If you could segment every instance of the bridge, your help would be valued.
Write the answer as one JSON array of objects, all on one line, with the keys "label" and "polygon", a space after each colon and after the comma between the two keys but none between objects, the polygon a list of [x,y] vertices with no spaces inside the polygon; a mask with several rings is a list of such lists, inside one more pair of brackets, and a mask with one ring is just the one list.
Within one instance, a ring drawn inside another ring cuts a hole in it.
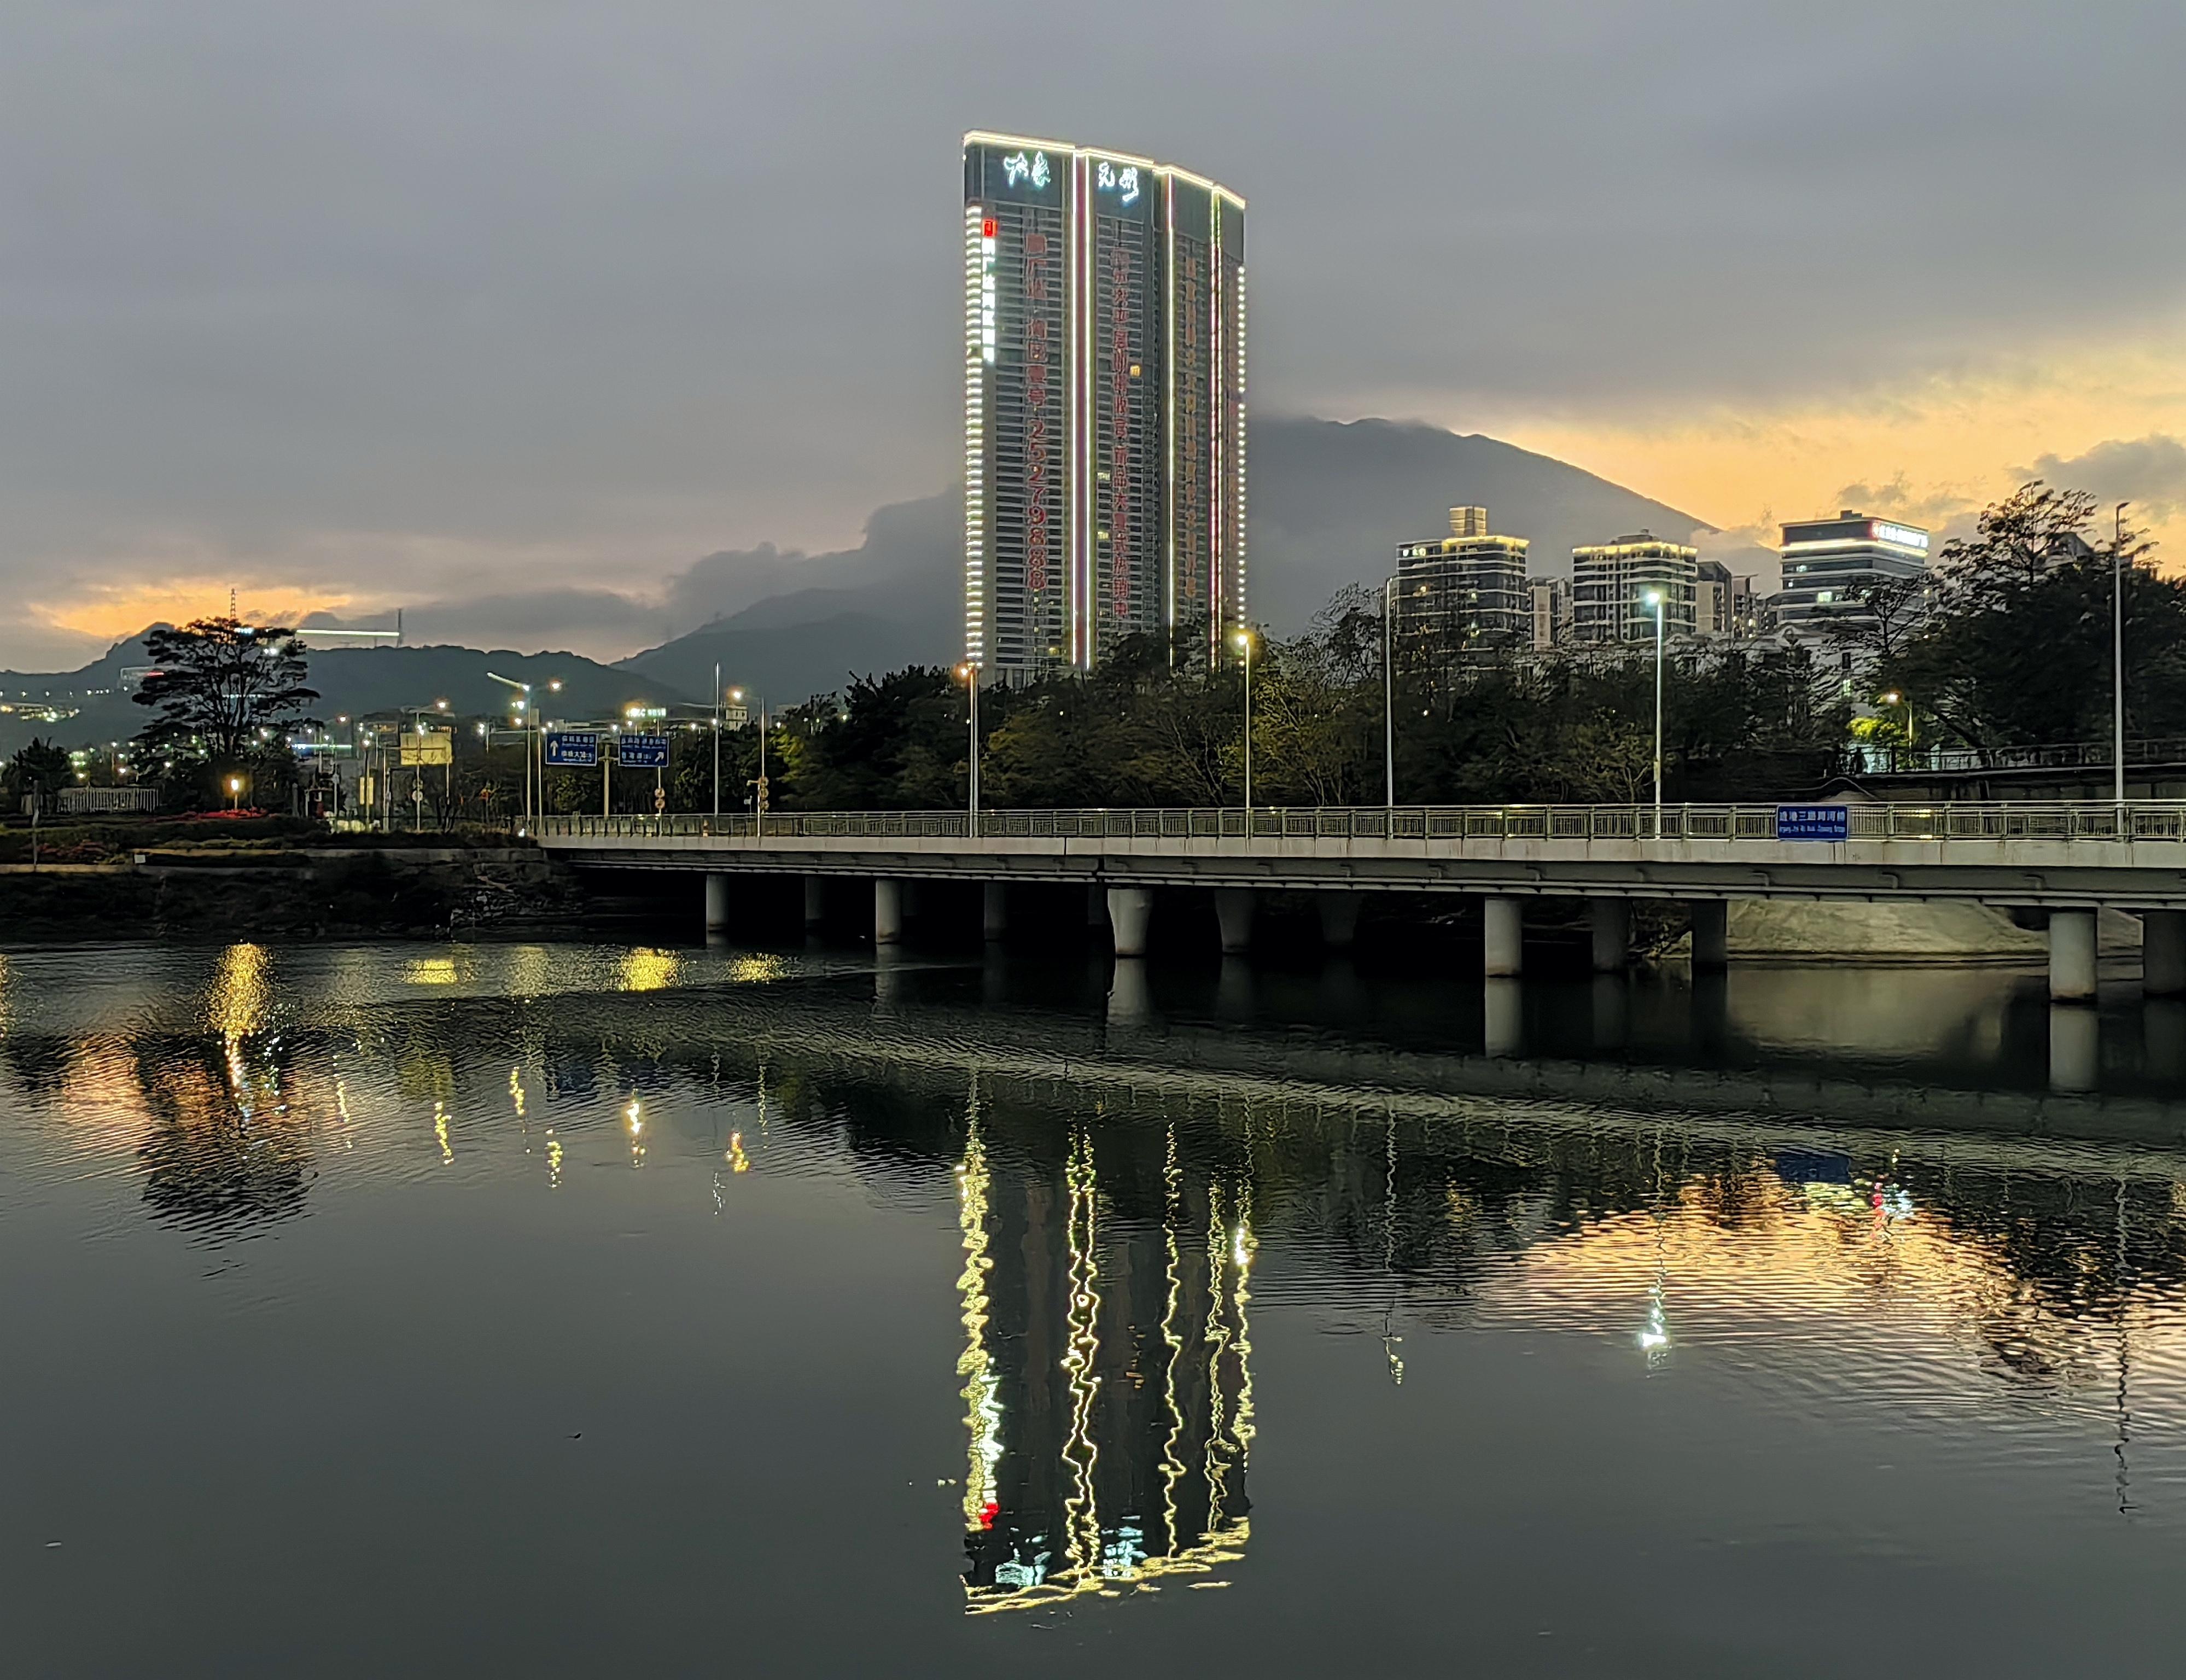
[{"label": "bridge", "polygon": [[548,817],[539,825],[541,846],[576,866],[703,872],[709,929],[726,926],[731,878],[743,872],[805,876],[808,920],[818,920],[819,884],[830,876],[869,878],[874,884],[874,937],[883,946],[901,940],[905,882],[938,879],[983,883],[986,933],[1001,936],[1011,882],[1077,882],[1101,893],[1118,955],[1142,955],[1157,888],[1212,888],[1225,952],[1246,949],[1257,891],[1313,891],[1330,944],[1348,945],[1365,891],[1475,894],[1484,901],[1486,974],[1511,977],[1522,972],[1523,906],[1529,898],[1582,898],[1589,902],[1595,969],[1612,972],[1628,962],[1633,900],[1677,900],[1690,907],[1695,966],[1721,967],[1727,955],[1727,904],[1735,899],[1965,901],[2048,912],[2051,996],[2061,1001],[2092,999],[2096,982],[2096,910],[2107,905],[2144,919],[2143,985],[2153,994],[2186,992],[2186,800],[2062,803],[1864,803],[1824,808],[1738,804],[1201,809],[785,813]]}]

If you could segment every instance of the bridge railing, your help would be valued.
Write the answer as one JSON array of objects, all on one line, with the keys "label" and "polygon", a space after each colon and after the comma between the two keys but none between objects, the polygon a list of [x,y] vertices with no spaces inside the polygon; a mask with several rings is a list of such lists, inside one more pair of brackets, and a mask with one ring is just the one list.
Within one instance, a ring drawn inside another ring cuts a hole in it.
[{"label": "bridge railing", "polygon": [[[539,825],[542,837],[611,841],[715,837],[789,842],[815,839],[1034,839],[1258,840],[1368,839],[1456,845],[1469,841],[1779,841],[1779,807],[1772,804],[1581,805],[1515,804],[1445,807],[984,809],[974,824],[966,811],[786,811],[765,815],[550,815]],[[1850,841],[2186,839],[2186,800],[2052,803],[1853,803],[1844,807]]]},{"label": "bridge railing", "polygon": [[[1863,774],[1902,775],[2058,769],[2110,770],[2116,761],[2116,746],[2108,739],[2099,742],[1977,748],[1936,745],[1916,747],[1858,743],[1852,748],[1856,768]],[[2128,768],[2186,764],[2186,737],[2129,738],[2126,747]]]}]

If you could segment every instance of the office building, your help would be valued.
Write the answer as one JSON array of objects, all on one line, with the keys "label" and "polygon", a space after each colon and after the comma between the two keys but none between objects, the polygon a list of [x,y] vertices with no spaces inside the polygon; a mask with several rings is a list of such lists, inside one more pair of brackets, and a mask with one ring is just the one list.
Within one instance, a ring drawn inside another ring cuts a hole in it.
[{"label": "office building", "polygon": [[1764,599],[1757,590],[1752,574],[1733,575],[1729,601],[1730,635],[1736,639],[1749,640],[1759,636],[1774,626],[1774,619]]},{"label": "office building", "polygon": [[1660,596],[1665,637],[1694,635],[1700,579],[1697,551],[1691,546],[1656,537],[1644,530],[1604,544],[1573,548],[1572,634],[1577,641],[1600,644],[1654,640],[1656,633],[1656,609],[1650,596]]},{"label": "office building", "polygon": [[1565,579],[1542,576],[1527,579],[1526,586],[1530,615],[1530,647],[1542,652],[1561,645],[1569,639],[1570,585]]},{"label": "office building", "polygon": [[1752,576],[1735,574],[1721,562],[1702,560],[1698,563],[1695,633],[1703,637],[1748,641],[1760,634],[1763,625],[1762,604],[1754,590]]},{"label": "office building", "polygon": [[1695,623],[1696,635],[1712,638],[1728,637],[1731,633],[1731,597],[1735,585],[1728,568],[1717,561],[1701,561],[1697,564]]},{"label": "office building", "polygon": [[1126,637],[1193,628],[1216,658],[1246,613],[1245,200],[1204,177],[1151,160],[1046,141],[976,132],[965,137],[966,657],[995,680],[1022,681],[1057,669],[1089,669]]},{"label": "office building", "polygon": [[1396,631],[1414,659],[1446,659],[1484,639],[1503,646],[1530,636],[1531,604],[1525,578],[1528,539],[1490,533],[1486,507],[1467,507],[1449,509],[1450,535],[1399,545],[1396,584]]},{"label": "office building", "polygon": [[1853,624],[1874,620],[1866,603],[1869,591],[1885,585],[1926,576],[1931,535],[1925,529],[1876,518],[1847,509],[1831,518],[1784,524],[1782,529],[1782,588],[1768,604],[1778,622],[1796,635],[1818,635],[1830,623]]}]

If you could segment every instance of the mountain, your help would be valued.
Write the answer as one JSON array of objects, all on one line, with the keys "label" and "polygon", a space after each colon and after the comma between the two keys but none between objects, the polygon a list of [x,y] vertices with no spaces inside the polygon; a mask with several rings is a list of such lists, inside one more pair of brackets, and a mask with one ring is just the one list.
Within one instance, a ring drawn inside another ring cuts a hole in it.
[{"label": "mountain", "polygon": [[[1488,438],[1411,423],[1273,417],[1253,422],[1247,563],[1253,616],[1284,634],[1299,630],[1339,589],[1356,581],[1376,585],[1393,571],[1398,543],[1445,534],[1451,506],[1487,506],[1493,529],[1530,537],[1536,574],[1569,575],[1572,547],[1643,529],[1685,540],[1707,523],[1562,462]],[[791,587],[620,663],[621,667],[703,694],[718,661],[725,680],[784,700],[841,688],[848,679],[916,663],[946,664],[961,656],[961,499],[956,490],[877,511],[860,548],[797,562],[765,550],[766,563],[738,573],[748,587]]]},{"label": "mountain", "polygon": [[[630,703],[670,704],[703,700],[710,689],[710,673],[692,690],[659,675],[623,669],[568,653],[526,654],[451,647],[317,648],[310,652],[308,683],[322,695],[312,713],[331,726],[337,718],[435,706],[445,698],[450,715],[506,716],[513,690],[488,676],[489,671],[532,684],[556,717],[613,721]],[[121,672],[148,663],[140,636],[117,644],[98,659],[72,673],[0,673],[0,757],[12,753],[36,735],[74,746],[126,741],[143,727],[150,714],[131,698],[136,684]],[[558,692],[546,687],[554,680],[563,685]]]},{"label": "mountain", "polygon": [[764,613],[768,602],[623,662],[619,668],[640,677],[700,695],[709,692],[717,665],[725,686],[739,686],[771,707],[801,703],[810,697],[844,689],[855,676],[874,675],[914,663],[944,664],[961,655],[961,605],[941,598],[939,609],[894,617],[847,611],[777,629],[743,622],[749,615]]},{"label": "mountain", "polygon": [[1706,522],[1563,462],[1482,435],[1376,419],[1342,423],[1311,419],[1256,421],[1251,433],[1247,568],[1253,614],[1282,632],[1301,627],[1340,588],[1353,583],[1379,584],[1393,572],[1398,544],[1447,535],[1450,507],[1483,506],[1492,530],[1530,538],[1531,571],[1537,575],[1569,576],[1572,548],[1644,529],[1681,541],[1712,528]]},{"label": "mountain", "polygon": [[814,694],[840,691],[853,676],[873,675],[914,663],[945,664],[962,655],[962,506],[961,493],[955,490],[877,511],[860,548],[803,561],[788,574],[774,574],[801,586],[768,596],[680,637],[619,662],[619,668],[699,695],[709,692],[716,664],[726,685],[741,686],[775,704],[799,703]]},{"label": "mountain", "polygon": [[[548,646],[575,613],[634,639],[681,624],[698,626],[609,666],[569,653],[524,655],[449,646],[315,651],[310,666],[325,717],[448,699],[458,714],[500,712],[508,692],[484,675],[489,669],[530,681],[562,675],[561,716],[608,716],[632,700],[697,700],[709,693],[717,664],[724,681],[785,705],[911,663],[946,664],[961,656],[961,492],[954,490],[876,510],[857,548],[810,557],[767,547],[705,556],[652,596],[595,589],[572,607],[541,594],[467,599],[412,615],[429,636],[490,627],[493,638],[534,634]],[[1247,563],[1253,615],[1280,634],[1295,633],[1344,585],[1378,585],[1393,568],[1397,545],[1445,533],[1450,506],[1487,506],[1493,529],[1531,537],[1535,574],[1568,574],[1571,547],[1645,529],[1683,540],[1709,529],[1701,520],[1564,462],[1489,438],[1412,423],[1263,417],[1253,423]],[[120,672],[145,661],[135,639],[73,674],[0,674],[0,703],[78,706],[79,714],[52,725],[22,712],[0,713],[0,749],[11,751],[36,730],[73,743],[125,738],[142,725]]]}]

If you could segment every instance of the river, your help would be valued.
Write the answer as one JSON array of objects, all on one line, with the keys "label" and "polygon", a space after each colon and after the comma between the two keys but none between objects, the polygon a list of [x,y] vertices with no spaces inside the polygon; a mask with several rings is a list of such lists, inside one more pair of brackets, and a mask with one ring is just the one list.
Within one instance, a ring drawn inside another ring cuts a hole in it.
[{"label": "river", "polygon": [[1076,957],[876,959],[869,949],[486,944],[58,947],[0,951],[0,1420],[6,1666],[26,1676],[566,1673],[1824,1675],[2167,1672],[2186,1540],[2186,1024],[2126,991],[2060,1017],[2032,977],[2000,971],[1740,969],[1696,988],[1675,971],[1507,988],[1327,968],[1135,969]]}]

